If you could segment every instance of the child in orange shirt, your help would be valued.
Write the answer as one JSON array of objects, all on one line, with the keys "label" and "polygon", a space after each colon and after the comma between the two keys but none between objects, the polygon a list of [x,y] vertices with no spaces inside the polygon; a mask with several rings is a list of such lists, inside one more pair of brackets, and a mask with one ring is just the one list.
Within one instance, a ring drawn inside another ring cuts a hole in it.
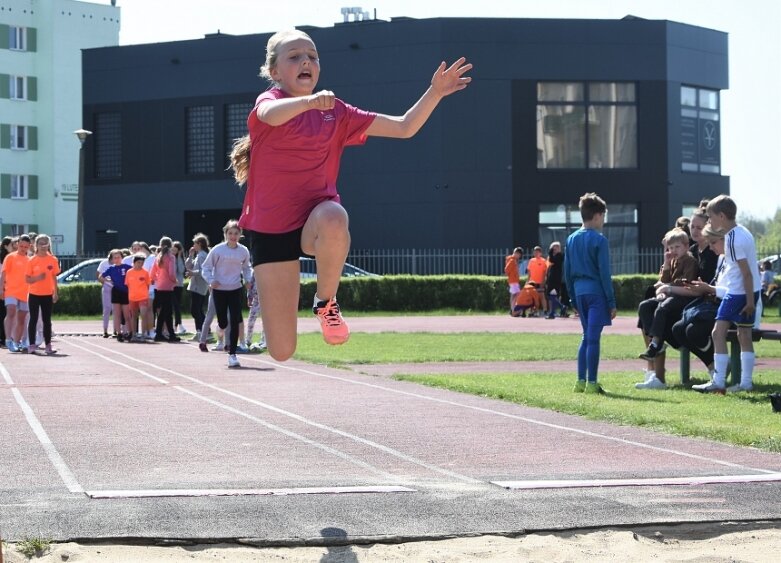
[{"label": "child in orange shirt", "polygon": [[51,320],[53,304],[57,302],[57,276],[60,272],[59,260],[50,253],[51,241],[47,234],[39,234],[35,240],[35,255],[28,261],[24,280],[29,284],[28,302],[30,314],[28,325],[29,353],[36,353],[38,348],[36,342],[36,329],[40,310],[43,324],[43,334],[45,345],[45,352],[48,356],[57,352],[51,347],[52,329],[52,324]]},{"label": "child in orange shirt", "polygon": [[150,274],[143,268],[146,257],[139,254],[133,256],[133,260],[132,269],[128,270],[125,275],[125,283],[128,289],[128,293],[130,316],[129,328],[131,341],[137,342],[145,340],[139,335],[135,334],[135,329],[139,315],[143,319],[146,314],[149,304],[149,288],[151,284]]},{"label": "child in orange shirt", "polygon": [[514,317],[526,317],[526,311],[530,308],[532,311],[531,316],[534,316],[534,313],[541,310],[543,305],[542,299],[535,284],[531,282],[528,282],[517,296],[511,315]]}]

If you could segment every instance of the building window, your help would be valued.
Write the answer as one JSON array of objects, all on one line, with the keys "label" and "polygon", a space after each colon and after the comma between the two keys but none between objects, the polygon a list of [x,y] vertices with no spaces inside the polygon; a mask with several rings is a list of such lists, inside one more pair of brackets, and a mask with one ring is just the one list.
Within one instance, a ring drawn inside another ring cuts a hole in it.
[{"label": "building window", "polygon": [[122,176],[122,139],[121,114],[117,112],[95,114],[95,130],[94,134],[95,150],[95,177],[100,178],[116,178]]},{"label": "building window", "polygon": [[21,236],[22,235],[31,232],[29,228],[30,225],[26,224],[9,224],[10,230],[9,235],[13,237]]},{"label": "building window", "polygon": [[9,49],[14,50],[23,51],[27,51],[27,28],[21,27],[10,26],[9,31]]},{"label": "building window", "polygon": [[11,135],[11,149],[27,150],[28,146],[28,130],[27,126],[15,125],[11,125],[10,129]]},{"label": "building window", "polygon": [[27,78],[22,76],[10,76],[10,99],[21,100],[27,100]]},{"label": "building window", "polygon": [[[638,269],[638,247],[639,243],[638,212],[637,206],[633,204],[609,204],[602,233],[608,238],[610,253],[612,274],[636,273]],[[583,223],[577,204],[542,204],[539,208],[538,222],[539,226],[539,243],[544,249],[548,248],[551,242],[558,241],[564,246],[569,235],[579,229]]]},{"label": "building window", "polygon": [[250,112],[254,107],[253,103],[248,102],[246,103],[239,103],[227,104],[225,107],[225,147],[232,147],[235,140],[244,136],[248,133],[247,124],[248,117]]},{"label": "building window", "polygon": [[637,168],[637,110],[635,84],[622,82],[537,82],[537,169],[602,169]]},{"label": "building window", "polygon": [[215,153],[214,108],[209,106],[186,107],[186,174],[198,174],[213,173],[215,169]]},{"label": "building window", "polygon": [[689,86],[681,86],[681,115],[680,119],[681,129],[681,171],[690,172],[720,173],[720,122],[719,91]]},{"label": "building window", "polygon": [[29,199],[28,184],[28,177],[24,175],[11,175],[11,199]]}]

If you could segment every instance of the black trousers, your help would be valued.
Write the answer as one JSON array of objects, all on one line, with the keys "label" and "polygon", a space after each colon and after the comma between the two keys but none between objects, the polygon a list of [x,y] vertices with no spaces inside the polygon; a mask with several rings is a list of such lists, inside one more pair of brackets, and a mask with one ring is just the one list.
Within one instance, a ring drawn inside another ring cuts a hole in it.
[{"label": "black trousers", "polygon": [[660,302],[655,298],[647,299],[641,302],[638,308],[639,323],[645,334],[651,337],[656,337],[664,340],[666,335],[674,323],[681,319],[682,313],[684,308],[692,299],[688,297],[672,296]]},{"label": "black trousers", "polygon": [[205,312],[204,308],[207,301],[207,295],[202,295],[194,291],[190,291],[191,307],[191,315],[194,320],[196,331],[201,331],[202,329],[205,318]]},{"label": "black trousers", "polygon": [[687,323],[682,319],[672,325],[672,332],[676,342],[681,346],[686,348],[698,357],[706,367],[712,364],[714,359],[714,353],[711,335],[715,322],[711,321],[694,320]]},{"label": "black trousers", "polygon": [[173,292],[173,312],[175,325],[178,326],[182,324],[181,305],[183,290],[183,286],[175,286]]},{"label": "black trousers", "polygon": [[29,343],[31,346],[36,344],[37,324],[40,312],[43,323],[43,332],[45,344],[50,346],[52,334],[52,321],[51,323],[53,304],[53,299],[52,295],[38,296],[40,295],[29,294],[28,301],[29,308],[28,335]]},{"label": "black trousers", "polygon": [[168,326],[169,339],[175,336],[173,321],[173,307],[174,291],[169,291],[155,290],[155,306],[159,307],[156,325],[156,335],[162,337],[163,335],[163,327]]},{"label": "black trousers", "polygon": [[239,324],[243,321],[241,308],[243,289],[244,288],[240,287],[234,290],[224,290],[212,289],[217,319],[219,327],[224,330],[230,322],[229,354],[235,354],[237,349],[239,334]]}]

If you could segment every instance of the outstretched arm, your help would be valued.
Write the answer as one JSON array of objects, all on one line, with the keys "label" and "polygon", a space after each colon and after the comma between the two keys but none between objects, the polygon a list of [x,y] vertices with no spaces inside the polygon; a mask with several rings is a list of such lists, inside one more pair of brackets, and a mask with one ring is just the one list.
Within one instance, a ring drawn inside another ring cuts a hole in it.
[{"label": "outstretched arm", "polygon": [[376,136],[398,138],[409,138],[416,134],[428,119],[442,98],[467,87],[472,78],[464,75],[474,67],[471,63],[465,64],[466,59],[462,56],[448,68],[443,60],[433,75],[430,86],[419,100],[402,116],[391,116],[379,114],[365,132],[369,136]]}]

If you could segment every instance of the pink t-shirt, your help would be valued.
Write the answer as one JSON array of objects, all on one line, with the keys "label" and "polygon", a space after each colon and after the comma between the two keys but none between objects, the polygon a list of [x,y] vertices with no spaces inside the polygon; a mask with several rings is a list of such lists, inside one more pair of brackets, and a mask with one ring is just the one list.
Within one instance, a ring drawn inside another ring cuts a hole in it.
[{"label": "pink t-shirt", "polygon": [[170,252],[162,259],[163,263],[161,267],[156,258],[154,262],[150,274],[150,280],[154,285],[156,290],[165,291],[173,291],[177,281],[176,278],[175,264],[173,256]]},{"label": "pink t-shirt", "polygon": [[255,107],[248,117],[248,127],[252,143],[249,176],[242,214],[239,223],[242,228],[265,233],[286,233],[302,227],[314,207],[325,200],[340,201],[336,186],[342,152],[345,146],[364,144],[367,138],[365,132],[377,114],[361,110],[336,99],[334,109],[326,111],[308,110],[276,128],[261,122],[257,116],[257,107],[265,101],[291,97],[278,88],[271,88],[257,98]]}]

